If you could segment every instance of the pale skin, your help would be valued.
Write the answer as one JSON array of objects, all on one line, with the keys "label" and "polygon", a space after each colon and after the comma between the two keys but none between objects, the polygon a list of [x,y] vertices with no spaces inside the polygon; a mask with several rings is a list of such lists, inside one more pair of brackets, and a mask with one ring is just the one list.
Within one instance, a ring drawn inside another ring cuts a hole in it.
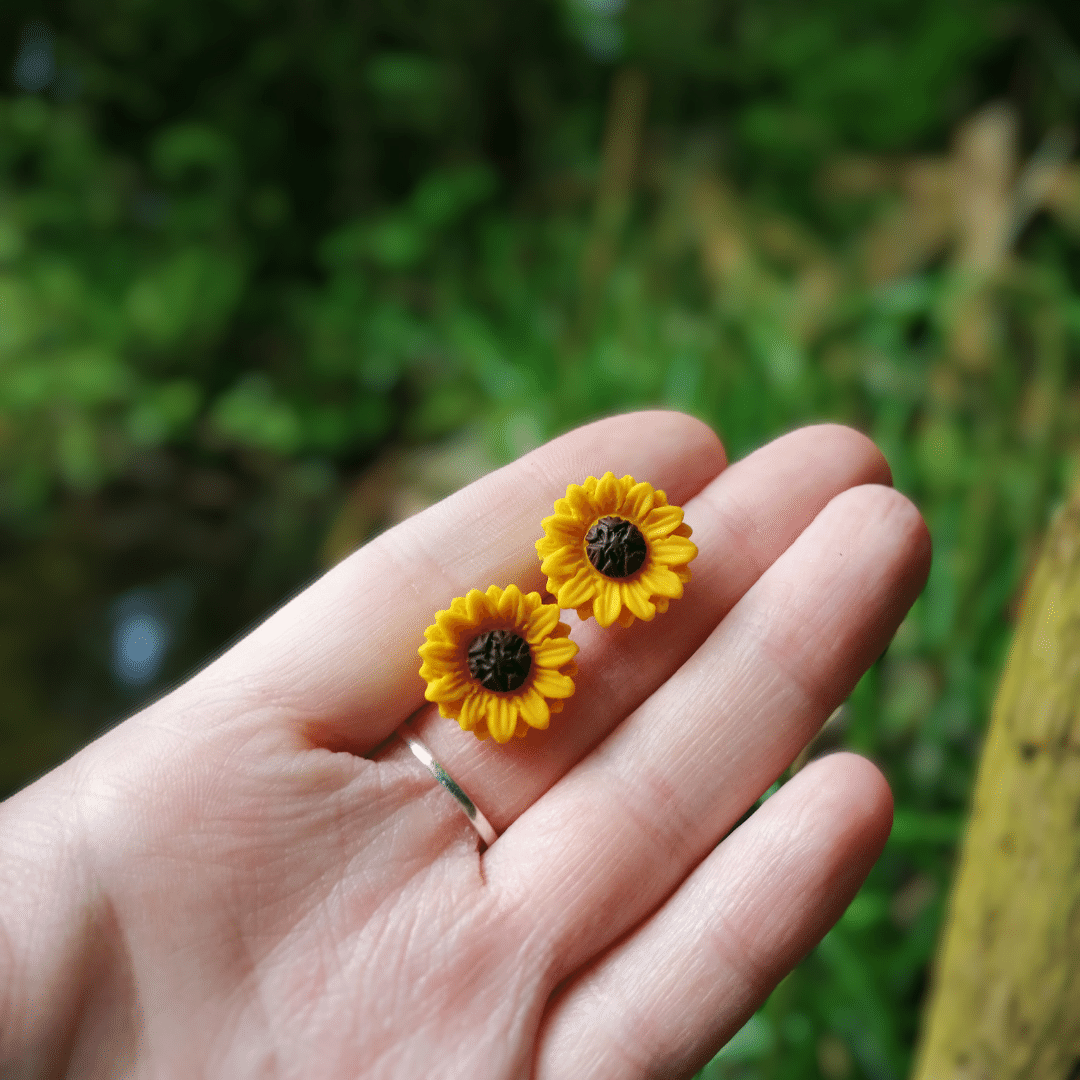
[{"label": "pale skin", "polygon": [[[886,646],[927,577],[931,545],[919,512],[891,487],[887,462],[863,435],[831,425],[798,430],[729,467],[716,435],[691,417],[657,412],[607,419],[565,435],[393,529],[345,560],[194,678],[0,806],[0,1077],[299,1077],[626,1079],[691,1076],[735,1031],[842,913],[881,850],[892,822],[889,786],[871,762],[844,752],[811,763],[733,832],[738,819],[785,769]],[[685,595],[651,623],[604,630],[566,615],[580,649],[576,694],[548,728],[502,746],[477,740],[426,706],[415,729],[501,834],[486,851],[461,811],[392,734],[424,701],[416,651],[435,612],[475,586],[543,586],[533,541],[566,485],[609,470],[647,480],[685,508],[699,551]]]}]

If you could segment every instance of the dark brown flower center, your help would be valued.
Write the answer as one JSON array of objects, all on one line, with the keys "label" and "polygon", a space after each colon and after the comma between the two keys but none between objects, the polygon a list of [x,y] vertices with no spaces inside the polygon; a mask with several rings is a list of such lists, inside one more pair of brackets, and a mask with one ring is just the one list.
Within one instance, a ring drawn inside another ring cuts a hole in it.
[{"label": "dark brown flower center", "polygon": [[599,573],[612,578],[626,578],[637,572],[645,562],[648,551],[645,539],[639,529],[630,520],[609,516],[598,520],[589,531],[586,537],[586,549],[589,560]]},{"label": "dark brown flower center", "polygon": [[493,630],[478,635],[470,644],[467,651],[467,657],[470,673],[488,690],[502,692],[514,691],[524,684],[531,667],[531,652],[527,642],[520,636],[507,630]]}]

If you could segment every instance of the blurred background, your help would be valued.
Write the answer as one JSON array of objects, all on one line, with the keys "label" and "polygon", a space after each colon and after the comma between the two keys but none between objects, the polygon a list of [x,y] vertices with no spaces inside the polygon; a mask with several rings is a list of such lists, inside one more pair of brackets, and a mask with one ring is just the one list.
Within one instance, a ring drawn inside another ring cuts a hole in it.
[{"label": "blurred background", "polygon": [[1062,0],[1008,3],[967,0],[366,0],[5,0],[0,20],[0,793],[10,793],[190,672],[275,605],[380,529],[571,426],[608,412],[655,404],[693,411],[720,431],[734,459],[793,426],[826,418],[855,425],[876,439],[932,529],[936,555],[928,586],[890,648],[829,725],[818,746],[849,745],[882,765],[897,797],[896,826],[884,856],[845,917],[702,1076],[898,1080],[905,1075],[976,759],[1022,586],[1051,514],[1076,475],[1080,440],[1080,170],[1072,163],[1080,92],[1080,9]]}]

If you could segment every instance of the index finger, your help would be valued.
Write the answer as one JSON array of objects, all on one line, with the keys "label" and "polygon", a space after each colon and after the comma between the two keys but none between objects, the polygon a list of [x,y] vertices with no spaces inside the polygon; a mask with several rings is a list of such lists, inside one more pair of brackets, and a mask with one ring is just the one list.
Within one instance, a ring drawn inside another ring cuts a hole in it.
[{"label": "index finger", "polygon": [[533,542],[542,534],[541,522],[568,484],[609,471],[648,480],[678,505],[703,489],[727,464],[719,438],[703,422],[676,412],[651,411],[608,418],[567,433],[382,534],[336,566],[230,650],[189,685],[214,688],[218,709],[256,711],[265,724],[268,711],[284,722],[303,724],[307,736],[317,744],[364,753],[389,736],[424,700],[417,649],[435,613],[472,588],[516,583],[526,592],[540,588],[543,580]]}]

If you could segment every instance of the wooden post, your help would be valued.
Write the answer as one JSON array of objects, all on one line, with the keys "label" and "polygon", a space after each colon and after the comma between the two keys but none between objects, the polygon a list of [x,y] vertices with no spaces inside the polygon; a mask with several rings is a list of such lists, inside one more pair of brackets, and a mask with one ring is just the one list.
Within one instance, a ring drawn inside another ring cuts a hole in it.
[{"label": "wooden post", "polygon": [[1072,1080],[1080,1079],[1080,497],[1074,497],[1054,522],[1031,582],[995,702],[934,975],[913,1076],[917,1080]]}]

